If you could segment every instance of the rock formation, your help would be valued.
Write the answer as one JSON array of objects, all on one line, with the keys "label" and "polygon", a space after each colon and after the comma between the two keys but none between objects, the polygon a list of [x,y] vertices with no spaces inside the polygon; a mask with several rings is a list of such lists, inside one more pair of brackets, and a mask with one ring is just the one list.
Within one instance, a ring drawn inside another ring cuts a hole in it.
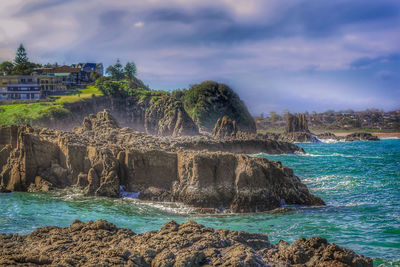
[{"label": "rock formation", "polygon": [[378,141],[379,139],[378,137],[373,135],[369,133],[353,133],[351,134],[350,134],[345,137],[345,141]]},{"label": "rock formation", "polygon": [[324,133],[319,134],[316,136],[320,139],[329,139],[337,140],[341,139],[334,134],[330,132],[326,132]]},{"label": "rock formation", "polygon": [[37,127],[44,127],[65,130],[70,130],[74,127],[79,125],[84,118],[91,114],[100,112],[105,109],[109,110],[113,117],[117,119],[122,126],[129,127],[135,130],[153,135],[168,136],[188,136],[199,135],[198,127],[184,109],[183,103],[175,101],[167,94],[160,93],[159,95],[155,94],[147,96],[140,97],[116,98],[107,96],[93,97],[90,99],[83,99],[78,102],[65,104],[65,108],[70,112],[66,118],[53,121],[45,120],[33,121],[31,124]]},{"label": "rock formation", "polygon": [[310,132],[308,128],[307,120],[306,119],[305,114],[301,113],[297,114],[297,116],[288,113],[286,118],[286,122],[285,133],[301,132],[305,132],[309,133]]},{"label": "rock formation", "polygon": [[5,235],[0,233],[0,266],[14,266],[18,265],[31,266],[47,265],[56,266],[198,266],[334,266],[373,266],[372,260],[333,243],[328,243],[326,239],[320,237],[302,238],[291,244],[281,240],[278,244],[274,245],[269,242],[267,235],[209,228],[191,221],[179,224],[173,221],[168,222],[158,231],[151,231],[141,234],[136,234],[130,229],[118,228],[114,225],[104,220],[92,221],[85,223],[75,220],[71,226],[64,228],[49,226],[40,228],[25,236],[15,234]]},{"label": "rock formation", "polygon": [[297,146],[281,142],[246,139],[225,141],[201,139],[195,137],[179,138],[158,137],[136,132],[127,128],[119,128],[118,124],[107,110],[95,115],[91,115],[83,121],[82,126],[74,128],[73,132],[68,132],[19,126],[0,127],[0,185],[4,190],[17,191],[47,191],[53,188],[62,188],[74,185],[84,189],[87,195],[118,197],[120,193],[120,186],[124,186],[127,191],[139,192],[142,199],[165,201],[176,201],[202,209],[206,212],[221,210],[228,210],[238,212],[263,211],[279,207],[282,203],[308,205],[322,205],[323,201],[309,193],[307,187],[294,175],[292,170],[277,162],[270,161],[264,158],[255,158],[247,155],[228,153],[258,152],[275,153],[301,151]]},{"label": "rock formation", "polygon": [[214,137],[223,139],[224,138],[235,138],[238,131],[236,124],[236,121],[231,120],[229,117],[225,116],[223,118],[219,118],[216,123],[213,130],[212,134]]},{"label": "rock formation", "polygon": [[226,116],[235,121],[238,131],[250,133],[256,133],[256,127],[255,122],[244,103],[240,98],[230,87],[225,84],[212,81],[203,81],[205,82],[193,85],[184,93],[183,100],[185,109],[199,127],[203,130],[211,133],[218,119]]}]

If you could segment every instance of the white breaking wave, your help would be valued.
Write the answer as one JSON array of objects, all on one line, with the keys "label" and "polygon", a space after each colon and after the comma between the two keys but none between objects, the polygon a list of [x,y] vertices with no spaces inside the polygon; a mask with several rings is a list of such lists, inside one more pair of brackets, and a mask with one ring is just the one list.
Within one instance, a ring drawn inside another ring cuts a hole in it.
[{"label": "white breaking wave", "polygon": [[120,186],[120,197],[125,198],[139,198],[140,192],[131,192],[125,191],[125,187],[124,186]]}]

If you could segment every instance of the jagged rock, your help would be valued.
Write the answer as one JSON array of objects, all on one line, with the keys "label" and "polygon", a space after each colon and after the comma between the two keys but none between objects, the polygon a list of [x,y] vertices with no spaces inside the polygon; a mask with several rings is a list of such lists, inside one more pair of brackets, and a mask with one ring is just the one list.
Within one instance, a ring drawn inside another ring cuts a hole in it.
[{"label": "jagged rock", "polygon": [[30,184],[30,185],[27,190],[29,192],[47,192],[51,190],[53,186],[50,182],[45,180],[41,177],[40,176],[36,176],[34,182],[35,183]]},{"label": "jagged rock", "polygon": [[379,139],[378,137],[373,135],[369,133],[354,133],[350,134],[345,137],[345,141],[361,141],[359,140],[366,141],[378,141]]},{"label": "jagged rock", "polygon": [[204,137],[187,137],[183,138],[157,137],[133,131],[127,128],[119,128],[118,124],[109,111],[105,110],[84,120],[81,127],[75,128],[73,133],[46,129],[37,129],[29,127],[0,127],[0,148],[0,185],[11,191],[47,191],[53,188],[63,188],[74,185],[83,188],[87,195],[119,197],[121,185],[129,191],[140,192],[140,198],[161,201],[176,201],[212,212],[225,209],[238,212],[261,211],[279,207],[282,203],[308,205],[322,205],[323,201],[309,193],[307,188],[290,170],[279,163],[262,158],[255,158],[245,155],[225,152],[245,153],[285,153],[303,150],[292,144],[260,139],[249,139],[217,140]]},{"label": "jagged rock", "polygon": [[305,114],[300,113],[296,116],[289,113],[288,113],[286,117],[286,120],[285,133],[302,132],[309,132],[307,121],[305,115]]},{"label": "jagged rock", "polygon": [[333,243],[328,243],[326,239],[320,237],[302,238],[291,244],[281,240],[277,245],[270,244],[267,235],[209,228],[192,221],[180,224],[173,221],[168,222],[158,231],[151,231],[141,234],[136,234],[129,229],[119,228],[105,220],[91,221],[85,223],[75,220],[70,227],[62,228],[51,226],[40,228],[25,236],[16,234],[5,235],[0,233],[0,265],[8,266],[21,265],[34,266],[41,265],[64,266],[113,266],[117,265],[128,266],[277,266],[374,266],[371,259],[358,254],[351,250],[340,247]]},{"label": "jagged rock", "polygon": [[320,139],[328,139],[339,140],[339,137],[338,137],[334,134],[330,132],[327,132],[319,134],[316,136]]},{"label": "jagged rock", "polygon": [[216,123],[212,132],[212,135],[217,138],[235,138],[238,131],[236,124],[237,123],[229,118],[229,117],[225,116],[223,118],[219,118]]}]

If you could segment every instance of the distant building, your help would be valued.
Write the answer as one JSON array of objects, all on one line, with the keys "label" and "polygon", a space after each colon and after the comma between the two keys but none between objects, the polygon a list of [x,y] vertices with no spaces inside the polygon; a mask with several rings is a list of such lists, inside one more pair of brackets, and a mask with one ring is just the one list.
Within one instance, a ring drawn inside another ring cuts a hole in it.
[{"label": "distant building", "polygon": [[75,68],[80,69],[87,72],[96,72],[101,75],[104,75],[104,71],[103,64],[101,63],[80,63],[76,64],[72,64],[72,68]]},{"label": "distant building", "polygon": [[0,76],[0,100],[10,100],[17,99],[27,100],[34,99],[39,99],[41,94],[41,88],[39,78],[38,76],[22,75],[14,75],[12,76]]},{"label": "distant building", "polygon": [[68,89],[81,87],[85,85],[90,81],[88,72],[78,68],[74,68],[69,66],[60,66],[62,67],[44,68],[37,71],[42,75],[57,77],[62,80],[62,84],[66,87],[62,90],[66,90]]}]

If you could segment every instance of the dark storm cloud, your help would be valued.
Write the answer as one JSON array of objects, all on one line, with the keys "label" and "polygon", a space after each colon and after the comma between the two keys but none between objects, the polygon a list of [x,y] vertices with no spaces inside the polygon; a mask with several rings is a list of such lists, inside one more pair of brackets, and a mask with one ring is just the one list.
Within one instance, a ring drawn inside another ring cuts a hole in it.
[{"label": "dark storm cloud", "polygon": [[[170,34],[177,39],[169,38],[172,41],[190,43],[203,42],[212,42],[229,44],[234,42],[264,40],[272,38],[294,36],[298,35],[313,38],[320,38],[340,34],[343,27],[350,25],[355,25],[362,28],[364,23],[382,21],[398,20],[399,11],[399,7],[397,3],[391,2],[381,3],[369,1],[306,1],[285,10],[276,18],[270,21],[261,15],[252,20],[244,22],[236,20],[234,14],[222,6],[218,7],[193,10],[187,10],[180,8],[174,8],[150,10],[148,14],[143,19],[149,23],[166,25],[179,23],[184,24],[192,28],[191,32],[180,32],[171,30]],[[385,27],[387,25],[366,25],[365,27]]]}]

